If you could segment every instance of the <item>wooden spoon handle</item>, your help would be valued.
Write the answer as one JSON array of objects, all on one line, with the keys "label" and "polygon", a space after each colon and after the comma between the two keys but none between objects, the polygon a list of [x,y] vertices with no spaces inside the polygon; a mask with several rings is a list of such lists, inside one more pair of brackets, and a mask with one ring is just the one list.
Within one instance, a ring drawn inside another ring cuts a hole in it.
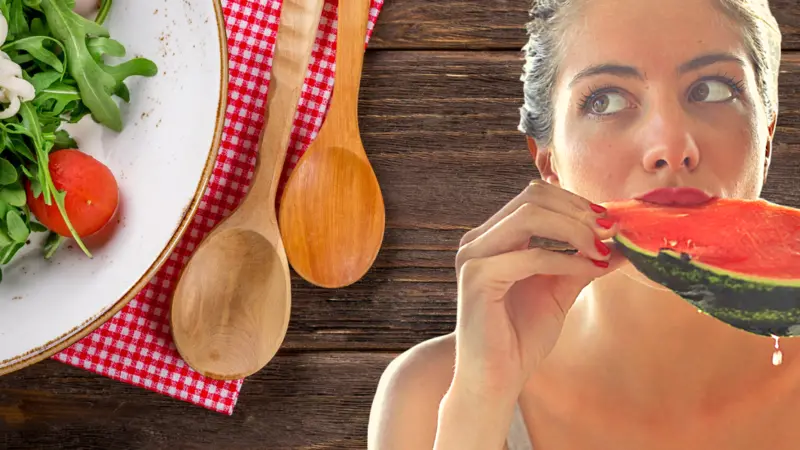
[{"label": "wooden spoon handle", "polygon": [[246,201],[253,202],[253,210],[270,211],[270,221],[277,223],[274,204],[287,152],[292,127],[302,88],[308,69],[311,52],[317,32],[324,0],[283,0],[280,20],[273,57],[265,116],[265,125],[261,135],[259,149],[259,158],[254,179]]},{"label": "wooden spoon handle", "polygon": [[[339,0],[338,5],[337,33],[335,61],[336,62],[334,88],[331,103],[332,114],[340,114],[349,120],[343,122],[343,125],[355,126],[356,130],[349,130],[357,133],[357,124],[351,123],[350,118],[357,117],[358,98],[362,74],[368,21],[371,4],[371,0]],[[337,106],[333,107],[333,102],[338,102]]]}]

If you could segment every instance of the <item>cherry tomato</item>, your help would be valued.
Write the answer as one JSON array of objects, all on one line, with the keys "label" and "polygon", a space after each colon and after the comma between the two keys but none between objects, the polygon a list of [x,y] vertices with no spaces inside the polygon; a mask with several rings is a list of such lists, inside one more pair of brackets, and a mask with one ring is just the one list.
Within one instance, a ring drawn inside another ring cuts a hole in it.
[{"label": "cherry tomato", "polygon": [[[109,222],[116,212],[119,201],[119,191],[117,181],[109,168],[91,156],[76,149],[62,149],[50,154],[49,167],[53,183],[58,190],[66,193],[64,202],[67,215],[77,234],[81,237],[89,236],[99,231]],[[38,221],[51,230],[65,237],[72,236],[54,200],[47,206],[44,201],[44,196],[40,194],[38,198],[34,196],[29,182],[26,187],[29,208]]]}]

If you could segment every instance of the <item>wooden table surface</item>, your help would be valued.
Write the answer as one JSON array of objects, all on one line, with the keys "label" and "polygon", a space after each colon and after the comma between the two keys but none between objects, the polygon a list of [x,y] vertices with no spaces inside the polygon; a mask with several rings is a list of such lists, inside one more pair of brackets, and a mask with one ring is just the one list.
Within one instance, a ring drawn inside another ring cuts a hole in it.
[{"label": "wooden table surface", "polygon": [[[492,214],[537,175],[521,134],[516,129],[522,96],[520,48],[524,43],[529,0],[386,0],[365,60],[360,107],[360,122],[364,142],[386,197],[387,225],[384,245],[373,269],[361,282],[341,290],[316,289],[294,276],[293,310],[289,332],[282,351],[267,368],[247,380],[232,418],[49,360],[0,378],[0,448],[148,449],[153,448],[276,449],[366,448],[367,421],[375,387],[384,368],[395,355],[420,341],[453,331],[456,291],[453,261],[460,235]],[[764,197],[800,208],[800,52],[800,9],[793,7],[797,0],[771,0],[784,34],[784,64],[781,79],[781,111],[775,156]]]}]

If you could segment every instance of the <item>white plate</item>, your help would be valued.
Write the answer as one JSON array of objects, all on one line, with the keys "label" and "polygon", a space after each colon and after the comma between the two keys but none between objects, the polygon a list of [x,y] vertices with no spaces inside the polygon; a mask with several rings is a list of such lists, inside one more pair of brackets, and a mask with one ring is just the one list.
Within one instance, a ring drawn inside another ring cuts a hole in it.
[{"label": "white plate", "polygon": [[121,193],[120,222],[107,242],[91,249],[94,259],[88,259],[71,240],[71,249],[64,245],[51,261],[42,259],[39,239],[33,241],[5,268],[0,288],[0,374],[11,372],[48,357],[66,347],[98,327],[131,300],[164,262],[192,219],[211,173],[219,146],[227,97],[227,52],[224,21],[219,0],[165,2],[161,0],[116,0],[105,24],[112,37],[127,46],[127,58],[144,55],[159,66],[159,74],[153,78],[132,77],[126,82],[131,93],[131,103],[121,105],[125,129],[119,134],[86,120],[70,130],[81,149],[106,164],[116,175]]}]

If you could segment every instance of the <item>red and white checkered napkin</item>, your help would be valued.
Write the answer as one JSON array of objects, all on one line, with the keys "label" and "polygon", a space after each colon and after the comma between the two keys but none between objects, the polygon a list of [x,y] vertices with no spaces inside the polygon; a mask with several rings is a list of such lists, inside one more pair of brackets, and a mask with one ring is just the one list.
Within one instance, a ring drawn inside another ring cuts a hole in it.
[{"label": "red and white checkered napkin", "polygon": [[[214,170],[194,221],[170,258],[143,291],[115,316],[93,333],[53,357],[59,361],[227,414],[232,414],[243,380],[223,382],[207,378],[194,371],[181,359],[171,339],[168,318],[170,298],[180,272],[193,250],[218,221],[229,214],[242,198],[252,176],[256,158],[258,136],[261,130],[269,77],[282,0],[223,0],[228,38],[230,61],[229,97],[222,143]],[[293,130],[281,187],[321,126],[331,94],[335,64],[336,0],[326,0],[312,56],[312,64],[307,76]],[[370,36],[384,0],[372,0],[368,32]]]}]

